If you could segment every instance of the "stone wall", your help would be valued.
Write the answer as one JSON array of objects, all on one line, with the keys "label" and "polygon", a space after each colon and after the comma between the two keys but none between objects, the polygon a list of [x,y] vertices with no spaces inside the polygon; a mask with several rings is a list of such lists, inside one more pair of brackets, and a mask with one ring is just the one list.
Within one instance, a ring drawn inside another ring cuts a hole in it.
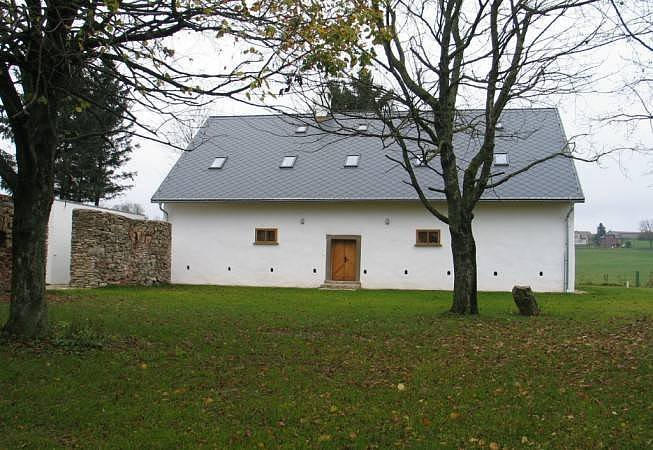
[{"label": "stone wall", "polygon": [[111,284],[139,284],[170,283],[171,243],[171,226],[168,222],[136,220],[113,214],[98,211],[77,209],[73,211],[71,257],[71,286],[82,287],[93,287]]},{"label": "stone wall", "polygon": [[0,292],[9,291],[11,287],[12,257],[12,231],[13,209],[13,203],[11,197],[0,194]]}]

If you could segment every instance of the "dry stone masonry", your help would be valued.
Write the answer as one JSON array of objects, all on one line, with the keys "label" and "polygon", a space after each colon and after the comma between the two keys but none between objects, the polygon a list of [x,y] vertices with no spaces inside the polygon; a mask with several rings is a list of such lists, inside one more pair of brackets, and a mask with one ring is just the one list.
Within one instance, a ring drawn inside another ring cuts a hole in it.
[{"label": "dry stone masonry", "polygon": [[13,203],[11,197],[0,194],[0,293],[4,291],[9,291],[11,286],[12,260],[12,231],[13,209]]},{"label": "dry stone masonry", "polygon": [[171,226],[168,222],[138,220],[104,212],[78,209],[73,212],[71,254],[71,285],[77,287],[94,287],[112,284],[142,284],[147,285],[170,282],[171,240]]}]

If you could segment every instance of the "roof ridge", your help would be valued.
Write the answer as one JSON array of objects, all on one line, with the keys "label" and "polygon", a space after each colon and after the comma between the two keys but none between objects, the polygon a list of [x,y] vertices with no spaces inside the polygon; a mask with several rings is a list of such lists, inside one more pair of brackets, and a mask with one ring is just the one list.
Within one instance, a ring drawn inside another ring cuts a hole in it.
[{"label": "roof ridge", "polygon": [[[262,117],[267,118],[290,117],[299,117],[304,116],[313,117],[312,113],[255,113],[253,114],[246,113],[242,114],[212,114],[207,117],[213,119],[247,118]],[[534,111],[549,110],[556,111],[559,109],[555,107],[524,107],[522,108],[517,107],[513,108],[504,108],[504,111]],[[372,113],[372,111],[340,111],[335,113],[336,115],[341,114],[361,113],[362,114]],[[463,109],[459,109],[457,110],[463,112],[476,111],[483,111],[483,108],[465,108]]]}]

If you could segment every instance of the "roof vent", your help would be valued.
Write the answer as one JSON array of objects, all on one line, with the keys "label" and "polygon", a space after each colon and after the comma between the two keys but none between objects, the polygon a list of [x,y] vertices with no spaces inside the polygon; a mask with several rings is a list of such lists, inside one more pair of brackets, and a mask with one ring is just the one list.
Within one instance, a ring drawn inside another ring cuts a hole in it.
[{"label": "roof vent", "polygon": [[302,134],[307,132],[307,126],[297,126],[296,130],[295,131],[296,134]]},{"label": "roof vent", "polygon": [[227,157],[215,157],[215,158],[212,163],[209,167],[211,169],[222,169],[226,161]]},{"label": "roof vent", "polygon": [[360,156],[361,155],[347,155],[345,163],[345,167],[357,167],[359,162]]},{"label": "roof vent", "polygon": [[364,132],[368,130],[368,128],[367,124],[359,124],[357,128],[357,131],[362,132]]},{"label": "roof vent", "polygon": [[509,161],[508,154],[506,153],[495,153],[494,158],[494,165],[497,166],[507,166],[509,165]]},{"label": "roof vent", "polygon": [[280,168],[293,168],[296,160],[298,156],[284,156],[282,161],[280,165]]}]

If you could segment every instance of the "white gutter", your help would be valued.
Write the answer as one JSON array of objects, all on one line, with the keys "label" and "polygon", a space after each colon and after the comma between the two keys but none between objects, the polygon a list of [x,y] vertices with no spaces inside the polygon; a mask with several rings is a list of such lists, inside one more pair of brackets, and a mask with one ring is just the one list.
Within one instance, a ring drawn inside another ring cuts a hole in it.
[{"label": "white gutter", "polygon": [[164,203],[159,202],[158,205],[159,210],[163,212],[165,220],[166,221],[168,221],[168,212],[163,208]]},{"label": "white gutter", "polygon": [[569,218],[571,214],[574,210],[574,205],[572,204],[569,209],[565,217],[565,241],[564,264],[564,292],[571,292],[569,288],[569,272],[570,250],[570,245]]}]

